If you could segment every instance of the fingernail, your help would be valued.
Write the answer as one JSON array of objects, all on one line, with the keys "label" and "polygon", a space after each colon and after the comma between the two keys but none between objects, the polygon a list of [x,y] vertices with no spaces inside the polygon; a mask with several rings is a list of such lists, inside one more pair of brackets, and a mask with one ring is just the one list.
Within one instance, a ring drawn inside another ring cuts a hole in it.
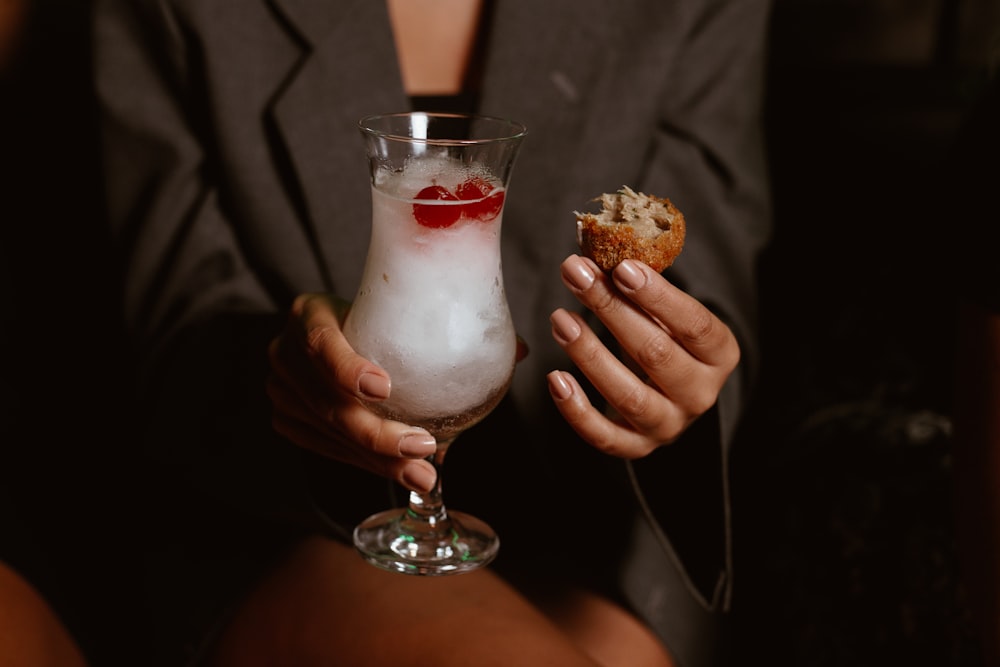
[{"label": "fingernail", "polygon": [[401,437],[398,447],[400,455],[410,457],[415,457],[424,458],[433,455],[436,450],[436,442],[433,436],[428,433],[406,433]]},{"label": "fingernail", "polygon": [[436,481],[437,476],[436,472],[431,464],[423,461],[415,461],[404,467],[401,477],[403,485],[410,490],[420,492],[427,492],[432,490]]},{"label": "fingernail", "polygon": [[644,286],[646,279],[645,273],[631,260],[624,260],[615,268],[614,277],[625,287],[632,290],[636,290]]},{"label": "fingernail", "polygon": [[553,328],[553,334],[557,341],[562,344],[568,344],[574,341],[580,336],[581,330],[579,325],[573,317],[565,310],[559,309],[552,313],[550,320]]},{"label": "fingernail", "polygon": [[595,275],[583,260],[577,256],[570,256],[562,265],[562,274],[565,280],[572,286],[579,290],[585,290],[590,288],[593,284],[595,279]]},{"label": "fingernail", "polygon": [[390,393],[390,383],[389,379],[383,376],[372,373],[365,373],[360,376],[358,383],[358,391],[366,398],[377,400],[383,400],[389,397]]},{"label": "fingernail", "polygon": [[565,400],[571,397],[573,392],[572,387],[560,371],[553,371],[548,376],[548,382],[550,390],[554,397],[560,400]]}]

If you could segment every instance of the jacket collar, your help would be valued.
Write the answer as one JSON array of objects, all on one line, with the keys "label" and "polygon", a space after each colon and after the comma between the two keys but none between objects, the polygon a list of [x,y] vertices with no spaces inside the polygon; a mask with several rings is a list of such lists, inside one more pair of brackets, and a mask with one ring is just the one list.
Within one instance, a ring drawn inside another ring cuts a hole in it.
[{"label": "jacket collar", "polygon": [[[367,235],[345,230],[346,226],[370,225],[370,192],[363,144],[356,124],[366,114],[405,110],[407,101],[404,95],[385,3],[379,0],[268,0],[293,34],[303,43],[302,55],[275,96],[270,110],[278,141],[282,144],[293,178],[290,183],[316,250],[316,261],[323,267],[328,282],[322,287],[347,297],[355,289],[367,247]],[[384,82],[374,87],[372,81]]]},{"label": "jacket collar", "polygon": [[356,11],[363,10],[365,6],[379,4],[376,0],[332,0],[328,1],[306,0],[268,0],[271,4],[293,30],[310,46],[318,45],[340,23]]},{"label": "jacket collar", "polygon": [[[366,224],[371,215],[367,166],[356,122],[364,115],[407,109],[386,4],[383,0],[265,0],[302,46],[302,56],[275,97],[271,110],[278,140],[283,143],[301,198],[303,213],[317,247],[317,260],[328,267],[329,288],[346,295],[353,287],[368,243],[365,235],[343,233],[343,224]],[[547,219],[580,206],[580,202],[553,199],[554,177],[579,179],[566,164],[561,147],[544,147],[550,136],[571,135],[586,144],[586,122],[597,82],[610,63],[599,48],[585,48],[603,42],[601,32],[614,22],[602,20],[611,9],[597,0],[582,0],[550,10],[547,3],[495,0],[493,24],[482,85],[481,111],[522,120],[529,128],[528,142],[520,160],[536,174],[546,173],[546,179],[517,180],[515,187],[524,193],[513,200],[523,202],[526,210],[514,213]],[[549,239],[560,230],[539,225],[529,232],[534,238],[523,243],[544,249],[554,257],[566,253],[566,247]],[[546,82],[532,82],[532,96],[518,94],[527,77],[537,79],[544,75]],[[538,63],[544,63],[545,72],[537,72]]]}]

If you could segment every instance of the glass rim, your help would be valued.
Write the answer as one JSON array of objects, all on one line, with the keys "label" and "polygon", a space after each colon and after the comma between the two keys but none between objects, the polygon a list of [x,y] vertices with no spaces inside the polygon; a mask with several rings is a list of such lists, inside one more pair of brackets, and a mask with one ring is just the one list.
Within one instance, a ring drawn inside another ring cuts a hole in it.
[{"label": "glass rim", "polygon": [[[527,133],[527,128],[523,123],[502,117],[475,113],[408,111],[367,115],[358,121],[358,127],[363,133],[395,141],[418,142],[434,145],[480,145],[522,139]],[[435,138],[421,137],[372,127],[371,123],[377,120],[398,118],[419,117],[430,119],[478,120],[504,126],[510,129],[508,133],[490,137],[476,138]]]}]

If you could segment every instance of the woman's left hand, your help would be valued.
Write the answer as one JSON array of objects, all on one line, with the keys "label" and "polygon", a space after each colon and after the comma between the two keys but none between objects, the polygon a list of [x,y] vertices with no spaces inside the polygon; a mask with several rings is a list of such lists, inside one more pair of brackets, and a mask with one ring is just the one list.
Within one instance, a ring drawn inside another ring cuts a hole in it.
[{"label": "woman's left hand", "polygon": [[604,324],[618,342],[622,359],[608,348],[578,314],[558,308],[551,316],[553,336],[591,383],[608,401],[609,412],[598,411],[591,403],[575,378],[567,371],[552,371],[548,376],[550,392],[561,414],[581,437],[605,453],[627,459],[640,458],[677,439],[692,422],[714,405],[722,387],[739,362],[740,350],[733,332],[710,310],[641,262],[626,259],[607,275],[589,259],[572,254],[560,266],[563,282]]}]

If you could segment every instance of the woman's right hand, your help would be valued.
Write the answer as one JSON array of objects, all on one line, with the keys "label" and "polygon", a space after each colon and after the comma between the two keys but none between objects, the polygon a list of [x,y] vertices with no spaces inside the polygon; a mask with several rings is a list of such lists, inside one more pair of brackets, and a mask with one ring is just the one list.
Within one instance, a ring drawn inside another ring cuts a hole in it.
[{"label": "woman's right hand", "polygon": [[391,380],[386,371],[356,353],[343,335],[341,325],[349,307],[347,303],[327,294],[302,294],[294,300],[285,328],[269,345],[270,375],[266,389],[273,405],[272,424],[276,431],[298,446],[390,479],[411,490],[425,492],[432,489],[436,476],[433,464],[423,459],[435,453],[435,439],[427,430],[379,417],[362,403],[387,399],[391,389]]}]

